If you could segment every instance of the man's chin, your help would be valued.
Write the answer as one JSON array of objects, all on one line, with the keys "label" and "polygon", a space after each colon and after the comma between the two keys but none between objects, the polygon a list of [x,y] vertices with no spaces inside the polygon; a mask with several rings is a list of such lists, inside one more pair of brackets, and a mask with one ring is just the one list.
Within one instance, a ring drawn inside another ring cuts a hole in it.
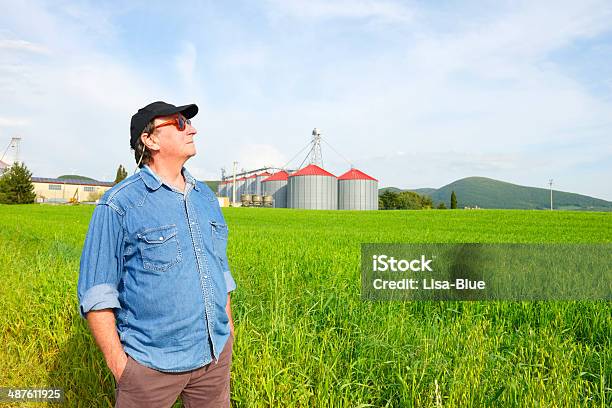
[{"label": "man's chin", "polygon": [[184,162],[188,161],[188,160],[196,155],[196,152],[192,152],[194,153],[189,153],[184,156]]}]

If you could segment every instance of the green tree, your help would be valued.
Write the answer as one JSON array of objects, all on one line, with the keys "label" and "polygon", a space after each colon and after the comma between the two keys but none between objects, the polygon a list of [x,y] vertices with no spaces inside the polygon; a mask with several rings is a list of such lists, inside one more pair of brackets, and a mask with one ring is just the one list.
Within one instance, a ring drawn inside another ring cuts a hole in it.
[{"label": "green tree", "polygon": [[120,182],[126,178],[128,174],[125,168],[121,165],[119,165],[119,166],[116,173],[116,177],[114,183],[115,184],[119,183]]},{"label": "green tree", "polygon": [[414,210],[421,209],[428,209],[433,208],[433,200],[428,196],[423,195],[423,196],[411,191],[405,191],[397,193],[387,190],[379,197],[379,209],[389,210],[396,209],[410,209]]},{"label": "green tree", "polygon": [[31,173],[23,163],[16,162],[8,169],[7,169],[0,179],[0,203],[9,204],[26,204],[35,202],[36,195],[34,192],[34,187],[31,180]]},{"label": "green tree", "polygon": [[383,202],[381,208],[386,210],[397,209],[398,207],[398,194],[388,190],[386,190],[379,198],[379,202]]},{"label": "green tree", "polygon": [[430,197],[426,195],[422,195],[421,197],[420,195],[421,201],[421,208],[424,209],[432,209],[433,207],[433,201]]},{"label": "green tree", "polygon": [[397,203],[398,201],[398,209],[412,209],[414,210],[423,208],[422,200],[421,196],[414,192],[408,191],[404,191],[399,193]]},{"label": "green tree", "polygon": [[451,209],[457,209],[457,198],[455,193],[454,190],[453,190],[451,194]]},{"label": "green tree", "polygon": [[440,202],[437,208],[440,209],[447,209],[447,208],[444,202]]}]

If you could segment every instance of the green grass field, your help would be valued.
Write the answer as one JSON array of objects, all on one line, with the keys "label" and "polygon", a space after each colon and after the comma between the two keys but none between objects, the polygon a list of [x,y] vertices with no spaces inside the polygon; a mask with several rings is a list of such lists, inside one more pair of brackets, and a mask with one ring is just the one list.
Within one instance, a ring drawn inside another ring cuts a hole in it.
[{"label": "green grass field", "polygon": [[[232,401],[234,406],[467,407],[495,406],[504,407],[612,407],[612,303],[603,301],[525,302],[362,302],[360,295],[360,244],[366,242],[487,242],[534,243],[547,242],[590,243],[612,242],[612,213],[487,210],[359,212],[252,209],[223,209],[230,229],[229,259],[238,287],[232,298],[236,332],[232,377]],[[0,387],[60,386],[66,390],[66,406],[101,407],[112,406],[114,382],[84,322],[78,314],[76,292],[80,252],[93,206],[63,207],[30,205],[26,206],[0,206]]]}]

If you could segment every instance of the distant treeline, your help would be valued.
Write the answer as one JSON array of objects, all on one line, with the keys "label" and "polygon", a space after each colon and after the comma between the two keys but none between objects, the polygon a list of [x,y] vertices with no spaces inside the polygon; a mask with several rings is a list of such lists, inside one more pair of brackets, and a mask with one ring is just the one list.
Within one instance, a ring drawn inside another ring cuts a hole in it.
[{"label": "distant treeline", "polygon": [[[408,191],[398,192],[398,193],[387,190],[379,196],[379,209],[383,210],[412,209],[416,210],[421,209],[428,209],[435,208],[432,199],[428,196],[420,195],[414,192]],[[437,208],[446,208],[442,202]]]}]

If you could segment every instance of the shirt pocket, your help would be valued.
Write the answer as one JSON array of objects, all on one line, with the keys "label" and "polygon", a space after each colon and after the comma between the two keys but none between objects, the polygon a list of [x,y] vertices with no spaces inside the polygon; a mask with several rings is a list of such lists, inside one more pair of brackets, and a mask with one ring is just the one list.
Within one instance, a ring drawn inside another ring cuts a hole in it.
[{"label": "shirt pocket", "polygon": [[143,268],[146,270],[162,272],[168,269],[182,260],[182,256],[177,236],[177,227],[174,225],[168,225],[147,229],[137,234],[139,241],[138,245],[143,263]]},{"label": "shirt pocket", "polygon": [[216,221],[211,220],[210,223],[212,230],[212,235],[213,247],[215,254],[218,258],[224,272],[229,270],[229,269],[226,251],[227,251],[228,229],[227,225]]}]

